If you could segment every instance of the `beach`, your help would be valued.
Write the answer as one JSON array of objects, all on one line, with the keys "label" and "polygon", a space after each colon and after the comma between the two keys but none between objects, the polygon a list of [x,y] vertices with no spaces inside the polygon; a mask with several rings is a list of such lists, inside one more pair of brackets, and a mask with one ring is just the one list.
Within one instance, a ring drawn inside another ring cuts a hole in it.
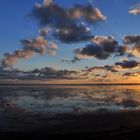
[{"label": "beach", "polygon": [[50,139],[55,137],[58,138],[84,138],[99,139],[103,138],[112,139],[134,139],[138,138],[140,130],[140,124],[139,120],[140,116],[140,94],[139,92],[140,86],[96,86],[57,86],[45,86],[47,85],[31,86],[24,85],[16,86],[4,86],[2,85],[0,89],[1,96],[0,99],[0,137],[6,138],[9,137],[29,138],[34,139],[38,138],[43,137]]},{"label": "beach", "polygon": [[49,117],[45,116],[26,115],[22,116],[19,120],[19,116],[13,117],[13,118],[18,125],[13,127],[13,129],[6,130],[1,130],[0,132],[0,136],[5,138],[10,137],[19,137],[29,138],[29,137],[33,138],[37,138],[41,137],[50,138],[50,139],[55,137],[60,138],[68,138],[66,137],[73,138],[92,138],[96,139],[100,138],[117,139],[134,139],[139,138],[136,136],[140,136],[140,124],[139,120],[140,116],[140,111],[134,111],[130,112],[126,112],[108,113],[86,114],[65,114],[50,116]]}]

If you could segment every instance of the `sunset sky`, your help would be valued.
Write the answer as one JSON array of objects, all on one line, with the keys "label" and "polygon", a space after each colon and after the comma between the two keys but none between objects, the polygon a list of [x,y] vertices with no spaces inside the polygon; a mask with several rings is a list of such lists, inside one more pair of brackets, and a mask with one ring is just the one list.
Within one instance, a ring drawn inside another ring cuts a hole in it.
[{"label": "sunset sky", "polygon": [[109,83],[131,83],[140,82],[140,14],[140,0],[69,0],[13,0],[1,0],[0,9],[0,66],[0,77],[1,81],[8,81],[12,79],[16,82],[18,80],[22,80],[29,82],[62,83],[102,83],[100,82]]}]

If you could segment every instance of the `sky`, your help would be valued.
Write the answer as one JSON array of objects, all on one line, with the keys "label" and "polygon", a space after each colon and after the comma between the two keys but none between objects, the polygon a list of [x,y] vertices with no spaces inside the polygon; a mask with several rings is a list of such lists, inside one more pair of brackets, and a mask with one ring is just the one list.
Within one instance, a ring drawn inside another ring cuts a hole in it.
[{"label": "sky", "polygon": [[[72,0],[70,1],[62,0],[1,0],[0,11],[0,62],[1,60],[0,69],[1,67],[0,76],[1,79],[10,79],[11,75],[7,76],[3,76],[9,71],[14,74],[16,70],[19,70],[14,79],[20,79],[44,80],[55,83],[62,83],[65,79],[65,83],[84,83],[86,78],[86,83],[102,82],[110,82],[114,81],[121,82],[139,82],[140,78],[140,70],[139,72],[140,62],[139,58],[140,52],[140,27],[139,29],[140,21],[140,0],[108,0],[104,1],[100,0]],[[35,68],[39,71],[34,72]]]}]

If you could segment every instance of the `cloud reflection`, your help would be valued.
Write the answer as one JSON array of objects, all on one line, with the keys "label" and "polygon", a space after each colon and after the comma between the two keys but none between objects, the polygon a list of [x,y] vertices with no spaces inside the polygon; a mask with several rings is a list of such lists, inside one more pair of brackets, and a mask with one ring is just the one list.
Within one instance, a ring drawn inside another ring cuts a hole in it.
[{"label": "cloud reflection", "polygon": [[136,88],[134,87],[131,88],[127,87],[122,88],[121,86],[111,86],[107,87],[93,86],[82,87],[78,86],[70,87],[72,86],[64,87],[34,87],[30,86],[32,87],[19,87],[16,91],[8,90],[7,90],[8,89],[3,87],[3,91],[5,92],[6,91],[6,94],[2,95],[1,100],[1,108],[4,108],[7,112],[11,112],[34,113],[52,114],[67,113],[78,113],[97,112],[102,109],[108,111],[122,111],[126,109],[130,109],[132,110],[139,109],[140,107],[140,102],[139,91],[140,87],[138,85],[138,89],[134,89]]}]

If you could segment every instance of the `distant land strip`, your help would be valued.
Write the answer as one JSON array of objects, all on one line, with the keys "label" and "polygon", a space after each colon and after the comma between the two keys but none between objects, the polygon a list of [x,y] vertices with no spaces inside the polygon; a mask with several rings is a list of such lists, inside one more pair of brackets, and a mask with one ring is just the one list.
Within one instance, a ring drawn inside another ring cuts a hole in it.
[{"label": "distant land strip", "polygon": [[109,86],[113,85],[111,86],[124,85],[140,85],[140,83],[100,83],[86,84],[78,84],[80,83],[76,84],[54,84],[42,83],[38,84],[40,83],[0,83],[0,86],[4,86],[8,85],[6,86],[10,85],[8,86],[12,85],[10,86],[20,85],[18,86],[22,85],[26,85],[24,86],[29,85],[33,85],[31,86],[36,85],[41,85],[44,86],[42,85],[51,86],[102,86],[107,85],[105,86]]}]

